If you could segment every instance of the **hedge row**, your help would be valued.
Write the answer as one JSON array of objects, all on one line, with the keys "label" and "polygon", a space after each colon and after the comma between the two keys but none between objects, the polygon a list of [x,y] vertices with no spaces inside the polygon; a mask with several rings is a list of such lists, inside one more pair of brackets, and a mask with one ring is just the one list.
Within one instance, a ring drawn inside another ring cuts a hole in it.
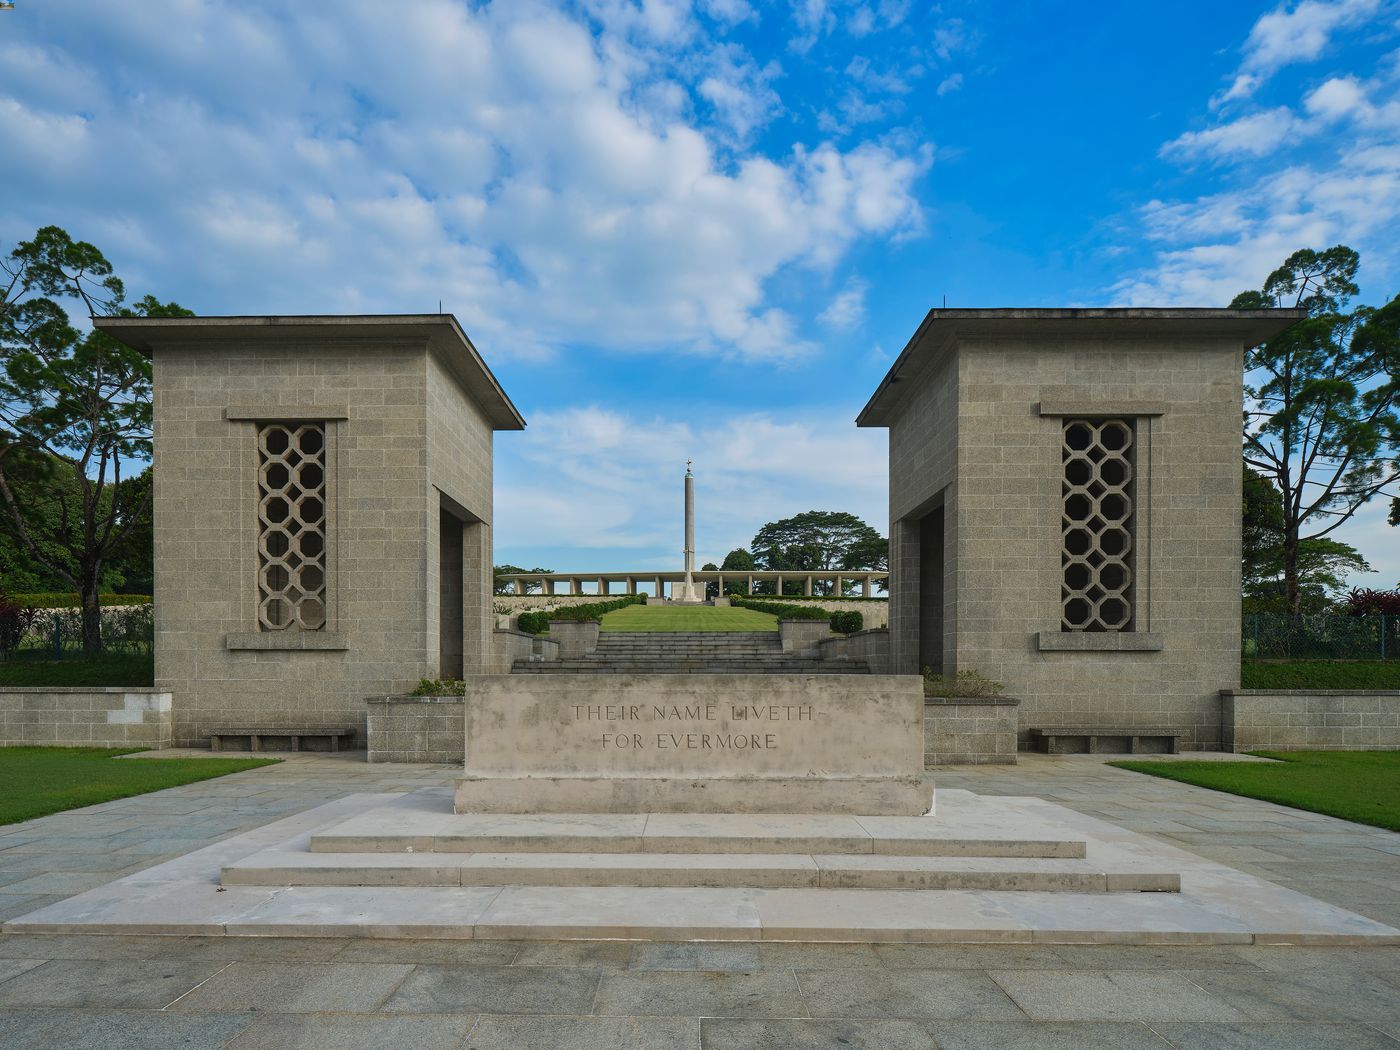
[{"label": "hedge row", "polygon": [[636,604],[645,604],[647,595],[628,595],[609,600],[562,607],[546,612],[528,612],[520,614],[517,621],[518,629],[526,633],[541,634],[547,632],[550,621],[582,621],[599,619],[607,613]]},{"label": "hedge row", "polygon": [[[20,608],[57,609],[80,607],[80,596],[75,593],[51,592],[32,593],[0,594],[3,599]],[[99,595],[100,606],[105,607],[151,604],[154,599],[149,595],[133,595],[109,593],[103,593]]]},{"label": "hedge row", "polygon": [[826,620],[834,632],[849,634],[863,629],[863,615],[857,611],[831,611],[809,606],[785,603],[753,597],[732,597],[730,605],[775,615],[780,619],[817,621]]}]

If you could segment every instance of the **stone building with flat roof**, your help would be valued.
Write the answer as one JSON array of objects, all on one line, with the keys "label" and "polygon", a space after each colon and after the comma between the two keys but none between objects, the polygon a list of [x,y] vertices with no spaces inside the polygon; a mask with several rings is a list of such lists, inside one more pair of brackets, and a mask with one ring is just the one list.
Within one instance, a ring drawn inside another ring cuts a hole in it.
[{"label": "stone building with flat roof", "polygon": [[945,309],[930,311],[858,418],[858,426],[889,428],[891,656],[895,673],[978,671],[1021,699],[1020,731],[1085,726],[1113,729],[1171,728],[1187,747],[1220,747],[1220,691],[1239,684],[1242,353],[1303,316],[1293,310],[1157,309]]},{"label": "stone building with flat roof", "polygon": [[491,557],[493,433],[524,428],[524,421],[452,315],[401,316],[98,318],[96,328],[152,356],[154,372],[155,681],[173,696],[173,744],[202,744],[215,728],[353,726],[362,746],[366,695],[404,692],[422,679],[489,671],[493,629]]}]

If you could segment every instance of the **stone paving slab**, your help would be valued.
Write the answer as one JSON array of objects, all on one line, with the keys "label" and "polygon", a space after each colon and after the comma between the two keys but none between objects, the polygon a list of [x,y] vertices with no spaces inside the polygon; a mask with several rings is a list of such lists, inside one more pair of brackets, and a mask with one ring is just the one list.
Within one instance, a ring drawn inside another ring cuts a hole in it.
[{"label": "stone paving slab", "polygon": [[[220,886],[220,872],[272,847],[313,857],[307,848],[322,830],[372,811],[410,813],[422,798],[355,794],[240,835],[9,921],[4,928],[16,932],[91,932],[257,936],[578,939],[582,938],[839,941],[1194,943],[1400,943],[1399,930],[1092,817],[1035,798],[981,797],[957,789],[943,792],[938,813],[928,823],[993,824],[1005,830],[1036,828],[1086,843],[1089,860],[1133,870],[1180,872],[1181,893],[1127,894],[1027,891],[613,887],[516,885],[473,887]],[[768,816],[758,834],[768,842],[785,818]],[[683,817],[682,832],[695,818]]]}]

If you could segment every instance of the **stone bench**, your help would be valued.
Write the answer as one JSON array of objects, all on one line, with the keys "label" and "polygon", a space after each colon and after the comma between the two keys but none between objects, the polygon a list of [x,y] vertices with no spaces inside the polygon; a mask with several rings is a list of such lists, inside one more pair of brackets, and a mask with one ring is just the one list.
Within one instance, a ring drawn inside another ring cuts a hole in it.
[{"label": "stone bench", "polygon": [[[1152,753],[1179,754],[1182,732],[1169,727],[1074,726],[1052,728],[1030,728],[1029,735],[1037,750],[1047,754],[1106,753],[1120,753],[1124,741],[1129,754]],[[1072,746],[1069,741],[1082,742],[1082,746]],[[1149,740],[1158,746],[1143,746]],[[1101,741],[1114,741],[1111,745],[1100,744]]]},{"label": "stone bench", "polygon": [[212,751],[222,751],[224,739],[230,737],[245,737],[249,739],[249,750],[254,753],[262,750],[262,737],[291,738],[291,751],[301,751],[301,740],[308,738],[327,738],[330,742],[330,751],[339,752],[342,740],[353,743],[356,732],[356,727],[308,727],[220,728],[209,731]]}]

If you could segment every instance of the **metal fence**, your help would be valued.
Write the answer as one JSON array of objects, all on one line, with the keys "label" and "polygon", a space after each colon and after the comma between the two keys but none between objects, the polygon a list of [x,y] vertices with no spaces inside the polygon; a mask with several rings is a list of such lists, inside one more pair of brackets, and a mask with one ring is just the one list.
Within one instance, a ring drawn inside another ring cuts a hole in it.
[{"label": "metal fence", "polygon": [[1291,614],[1246,614],[1243,619],[1242,654],[1245,659],[1330,659],[1353,660],[1400,659],[1400,615],[1349,616],[1335,613]]},{"label": "metal fence", "polygon": [[[75,608],[26,610],[19,618],[0,617],[0,660],[33,659],[75,659],[83,657],[81,611]],[[101,630],[103,650],[110,653],[148,655],[153,651],[153,606],[146,604],[102,609]]]}]

